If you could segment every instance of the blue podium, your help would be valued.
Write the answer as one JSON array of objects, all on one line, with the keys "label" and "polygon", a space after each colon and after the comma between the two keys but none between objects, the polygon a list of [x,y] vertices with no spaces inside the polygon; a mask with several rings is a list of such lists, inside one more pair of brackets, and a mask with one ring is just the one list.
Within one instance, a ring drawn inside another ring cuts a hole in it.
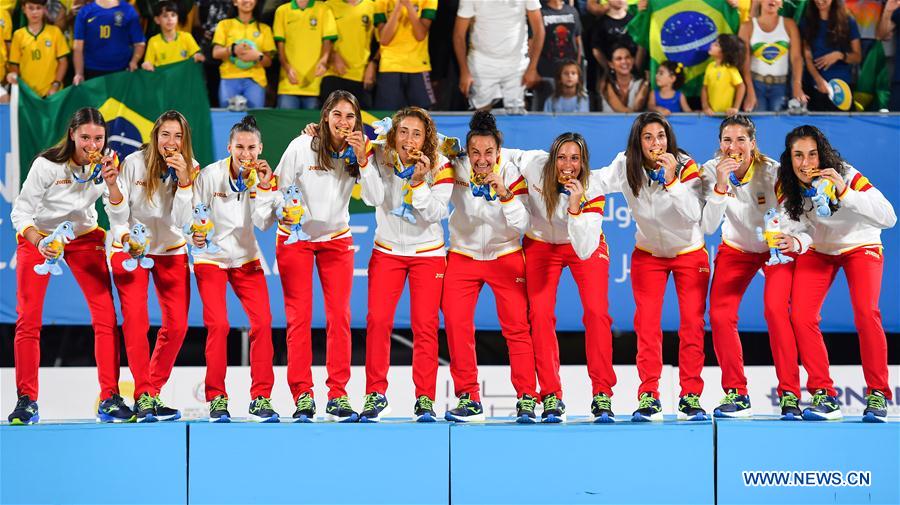
[{"label": "blue podium", "polygon": [[757,418],[751,421],[727,420],[717,422],[717,501],[720,505],[789,503],[793,505],[834,504],[871,504],[900,505],[900,421],[877,424],[862,423],[858,417],[838,422],[789,422]]},{"label": "blue podium", "polygon": [[0,426],[0,504],[90,504],[105,503],[128,504],[185,504],[187,494],[187,454],[186,429],[184,423],[168,423],[118,425],[87,423],[41,424],[30,426]]},{"label": "blue podium", "polygon": [[268,424],[235,423],[222,425],[198,422],[190,423],[189,503],[218,505],[258,503],[273,504],[423,504],[449,504],[449,425],[445,423],[393,423],[387,421],[378,424],[292,423]]},{"label": "blue podium", "polygon": [[578,421],[560,425],[517,425],[510,423],[493,423],[451,426],[451,503],[456,504],[647,504],[713,504],[714,455],[712,422],[681,422],[645,423],[619,422],[613,425],[599,425]]}]

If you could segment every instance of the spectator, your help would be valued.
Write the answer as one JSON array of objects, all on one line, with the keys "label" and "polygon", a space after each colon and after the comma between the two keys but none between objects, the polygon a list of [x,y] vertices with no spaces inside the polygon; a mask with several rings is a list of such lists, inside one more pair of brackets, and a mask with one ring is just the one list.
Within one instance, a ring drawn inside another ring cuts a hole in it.
[{"label": "spectator", "polygon": [[[218,98],[218,91],[220,83],[219,71],[220,61],[212,57],[212,51],[213,45],[212,40],[217,26],[220,21],[232,16],[235,8],[232,0],[197,0],[196,32],[198,43],[205,58],[204,71],[208,94],[210,98],[210,104],[216,107]],[[223,106],[228,104],[220,104],[217,106]]]},{"label": "spectator", "polygon": [[797,26],[793,19],[779,15],[783,0],[767,0],[761,4],[759,15],[741,24],[739,34],[747,50],[742,67],[742,75],[744,82],[748,84],[743,106],[743,111],[781,111],[785,106],[785,96],[788,91],[787,83],[790,76],[792,97],[805,104],[809,99],[802,90],[803,65],[802,44]]},{"label": "spectator", "polygon": [[167,0],[156,5],[157,11],[153,21],[160,27],[161,32],[150,38],[142,67],[146,70],[153,71],[157,67],[183,61],[190,58],[197,62],[202,62],[206,59],[200,51],[198,45],[190,33],[177,30],[179,23],[179,15],[177,3]]},{"label": "spectator", "polygon": [[886,4],[879,23],[876,37],[880,40],[887,40],[894,36],[895,47],[894,56],[895,62],[892,80],[890,96],[890,103],[889,107],[891,111],[900,111],[900,67],[897,63],[900,52],[900,37],[895,34],[896,28],[900,22],[900,0],[888,0]]},{"label": "spectator", "polygon": [[809,96],[809,109],[816,111],[835,111],[840,110],[829,100],[829,80],[840,79],[852,87],[852,65],[860,64],[862,58],[859,29],[856,22],[847,10],[842,0],[817,0],[807,4],[800,30],[804,43],[804,56],[807,73],[806,92]]},{"label": "spectator", "polygon": [[643,111],[647,102],[649,87],[647,81],[635,75],[633,50],[629,45],[619,44],[613,48],[609,77],[601,82],[602,108],[604,112],[612,112],[627,113]]},{"label": "spectator", "polygon": [[438,0],[378,0],[376,6],[375,23],[381,46],[380,62],[375,93],[375,108],[382,110],[394,110],[409,106],[417,106],[428,110],[434,102],[434,95],[431,86],[429,74],[431,68],[428,50],[428,33],[436,12]]},{"label": "spectator", "polygon": [[628,12],[628,2],[624,0],[610,0],[604,4],[605,12],[598,20],[592,34],[592,52],[594,59],[598,62],[600,70],[608,68],[614,46],[619,45],[631,45],[633,54],[637,52],[634,42],[627,33],[627,25],[634,16]]},{"label": "spectator", "polygon": [[655,76],[656,88],[649,96],[648,105],[648,111],[653,111],[667,116],[672,113],[692,111],[684,94],[679,91],[685,80],[684,64],[667,60],[660,63]]},{"label": "spectator", "polygon": [[338,37],[337,28],[332,10],[323,3],[312,0],[293,0],[289,3],[283,4],[275,11],[274,32],[278,55],[281,66],[278,87],[277,107],[285,109],[318,109],[321,80],[327,69],[333,45]]},{"label": "spectator", "polygon": [[145,42],[137,12],[130,4],[117,0],[97,0],[80,8],[75,20],[73,54],[75,74],[73,80],[73,85],[78,85],[85,80],[124,70],[133,71],[137,69],[145,50]]},{"label": "spectator", "polygon": [[[6,82],[6,64],[8,57],[13,30],[10,12],[5,9],[0,9],[0,89]],[[0,91],[0,96],[4,96]],[[4,100],[2,103],[6,103]]]},{"label": "spectator", "polygon": [[[526,87],[531,88],[541,82],[537,69],[538,59],[545,36],[538,0],[511,3],[482,0],[461,0],[453,35],[454,51],[460,67],[460,91],[469,99],[471,106],[479,110],[489,110],[496,100],[502,98],[507,112],[524,114],[524,94]],[[471,26],[472,31],[468,50],[465,36]],[[528,43],[528,27],[533,33]]]},{"label": "spectator", "polygon": [[329,0],[327,4],[332,10],[336,22],[338,38],[332,49],[328,70],[321,82],[320,91],[320,102],[336,90],[345,90],[356,96],[362,109],[371,109],[371,90],[375,83],[377,67],[372,57],[371,47],[374,30],[375,3],[370,0]]},{"label": "spectator", "polygon": [[709,54],[713,60],[707,67],[704,74],[703,87],[701,93],[701,100],[703,111],[708,115],[719,113],[725,113],[729,116],[737,114],[742,103],[746,89],[740,71],[746,50],[740,38],[736,35],[722,34],[710,45]]},{"label": "spectator", "polygon": [[192,11],[195,3],[194,0],[129,0],[133,5],[142,19],[144,32],[148,40],[153,36],[160,33],[161,27],[153,21],[157,15],[161,4],[171,2],[175,4],[179,21],[177,27],[177,31],[189,31],[192,25]]},{"label": "spectator", "polygon": [[69,49],[64,37],[58,26],[45,24],[46,4],[47,0],[23,0],[22,9],[27,21],[26,25],[16,31],[13,36],[10,52],[8,57],[9,71],[7,78],[10,83],[16,83],[20,77],[34,92],[43,97],[51,95],[62,89],[62,82],[68,67],[67,57]]},{"label": "spectator", "polygon": [[544,102],[554,91],[554,84],[561,62],[568,60],[573,61],[580,65],[582,60],[582,28],[578,12],[575,8],[562,0],[547,0],[541,8],[541,12],[545,35],[543,46],[538,62],[537,70],[541,78],[541,83],[536,89],[536,95],[532,105],[532,110],[542,110]]},{"label": "spectator", "polygon": [[559,64],[555,79],[553,95],[544,102],[543,111],[556,113],[575,112],[589,112],[589,100],[585,88],[582,66],[574,61],[570,60],[565,60]]},{"label": "spectator", "polygon": [[235,0],[237,16],[219,21],[213,36],[213,58],[223,61],[220,67],[220,83],[218,93],[220,106],[226,106],[231,98],[239,95],[246,98],[248,108],[260,108],[265,106],[265,88],[267,84],[265,69],[271,65],[275,47],[271,29],[268,25],[256,21],[254,15],[257,0]]}]

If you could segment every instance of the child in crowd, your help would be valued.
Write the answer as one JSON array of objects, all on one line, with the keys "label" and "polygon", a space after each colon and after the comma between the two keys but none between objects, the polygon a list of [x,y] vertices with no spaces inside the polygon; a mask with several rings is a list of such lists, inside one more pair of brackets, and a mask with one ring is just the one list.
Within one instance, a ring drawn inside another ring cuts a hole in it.
[{"label": "child in crowd", "polygon": [[555,79],[554,93],[544,104],[544,112],[589,112],[589,100],[585,90],[582,67],[573,60],[564,60],[558,67]]},{"label": "child in crowd", "polygon": [[704,113],[711,115],[724,112],[729,116],[736,114],[743,100],[746,88],[739,71],[744,55],[743,43],[737,35],[722,34],[710,45],[709,54],[714,60],[706,68],[701,96],[701,100]]},{"label": "child in crowd", "polygon": [[685,83],[685,75],[684,66],[681,62],[665,61],[659,65],[655,76],[656,88],[650,95],[648,105],[648,110],[658,112],[666,116],[676,112],[692,112],[684,94],[677,90]]},{"label": "child in crowd", "polygon": [[69,49],[61,30],[56,26],[45,23],[46,6],[47,0],[23,0],[22,9],[28,24],[20,28],[13,34],[8,60],[9,72],[7,76],[8,83],[16,83],[20,78],[34,91],[43,98],[62,90],[62,81],[68,68],[67,56]]},{"label": "child in crowd", "polygon": [[142,68],[151,72],[157,67],[183,61],[191,57],[196,62],[206,61],[191,33],[177,30],[179,22],[178,8],[175,2],[166,0],[158,4],[156,10],[154,20],[162,32],[150,37]]}]

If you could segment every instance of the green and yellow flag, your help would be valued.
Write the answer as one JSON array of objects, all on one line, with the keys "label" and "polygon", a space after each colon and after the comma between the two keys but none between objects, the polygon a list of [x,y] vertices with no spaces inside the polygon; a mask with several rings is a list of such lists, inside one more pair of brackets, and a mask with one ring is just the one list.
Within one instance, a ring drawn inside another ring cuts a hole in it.
[{"label": "green and yellow flag", "polygon": [[737,10],[732,7],[724,0],[649,0],[648,8],[632,19],[628,25],[628,32],[637,44],[646,48],[650,57],[650,79],[655,88],[654,76],[659,63],[668,60],[682,63],[686,72],[686,82],[681,91],[690,96],[698,96],[702,87],[703,75],[710,58],[708,52],[710,46],[720,34],[728,34],[737,33],[739,26],[739,15]]}]

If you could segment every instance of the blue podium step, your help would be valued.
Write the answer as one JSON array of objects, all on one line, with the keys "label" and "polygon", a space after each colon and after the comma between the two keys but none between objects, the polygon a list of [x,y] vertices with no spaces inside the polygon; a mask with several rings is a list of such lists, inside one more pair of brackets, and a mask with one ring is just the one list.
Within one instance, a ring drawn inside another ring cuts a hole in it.
[{"label": "blue podium step", "polygon": [[717,422],[717,502],[721,505],[756,504],[783,504],[802,505],[825,504],[871,504],[900,505],[900,421],[881,424],[864,423],[857,417],[835,422],[791,422],[756,418],[750,422],[739,420],[721,420]]},{"label": "blue podium step", "polygon": [[190,423],[189,503],[222,505],[255,503],[276,504],[410,504],[433,505],[449,503],[449,425],[445,423],[393,423],[388,421],[377,424],[341,424],[331,423],[297,424],[288,423],[272,424],[236,423],[226,424]]},{"label": "blue podium step", "polygon": [[451,426],[451,503],[456,504],[627,504],[712,504],[714,500],[713,422],[689,422],[637,423],[621,422],[599,426],[588,422],[572,422],[561,425],[518,425],[511,423],[493,423]]},{"label": "blue podium step", "polygon": [[67,503],[92,504],[105,503],[128,504],[185,504],[187,497],[187,450],[186,429],[184,423],[166,423],[119,425],[89,423],[43,424],[29,426],[0,426],[0,504],[56,504]]}]

